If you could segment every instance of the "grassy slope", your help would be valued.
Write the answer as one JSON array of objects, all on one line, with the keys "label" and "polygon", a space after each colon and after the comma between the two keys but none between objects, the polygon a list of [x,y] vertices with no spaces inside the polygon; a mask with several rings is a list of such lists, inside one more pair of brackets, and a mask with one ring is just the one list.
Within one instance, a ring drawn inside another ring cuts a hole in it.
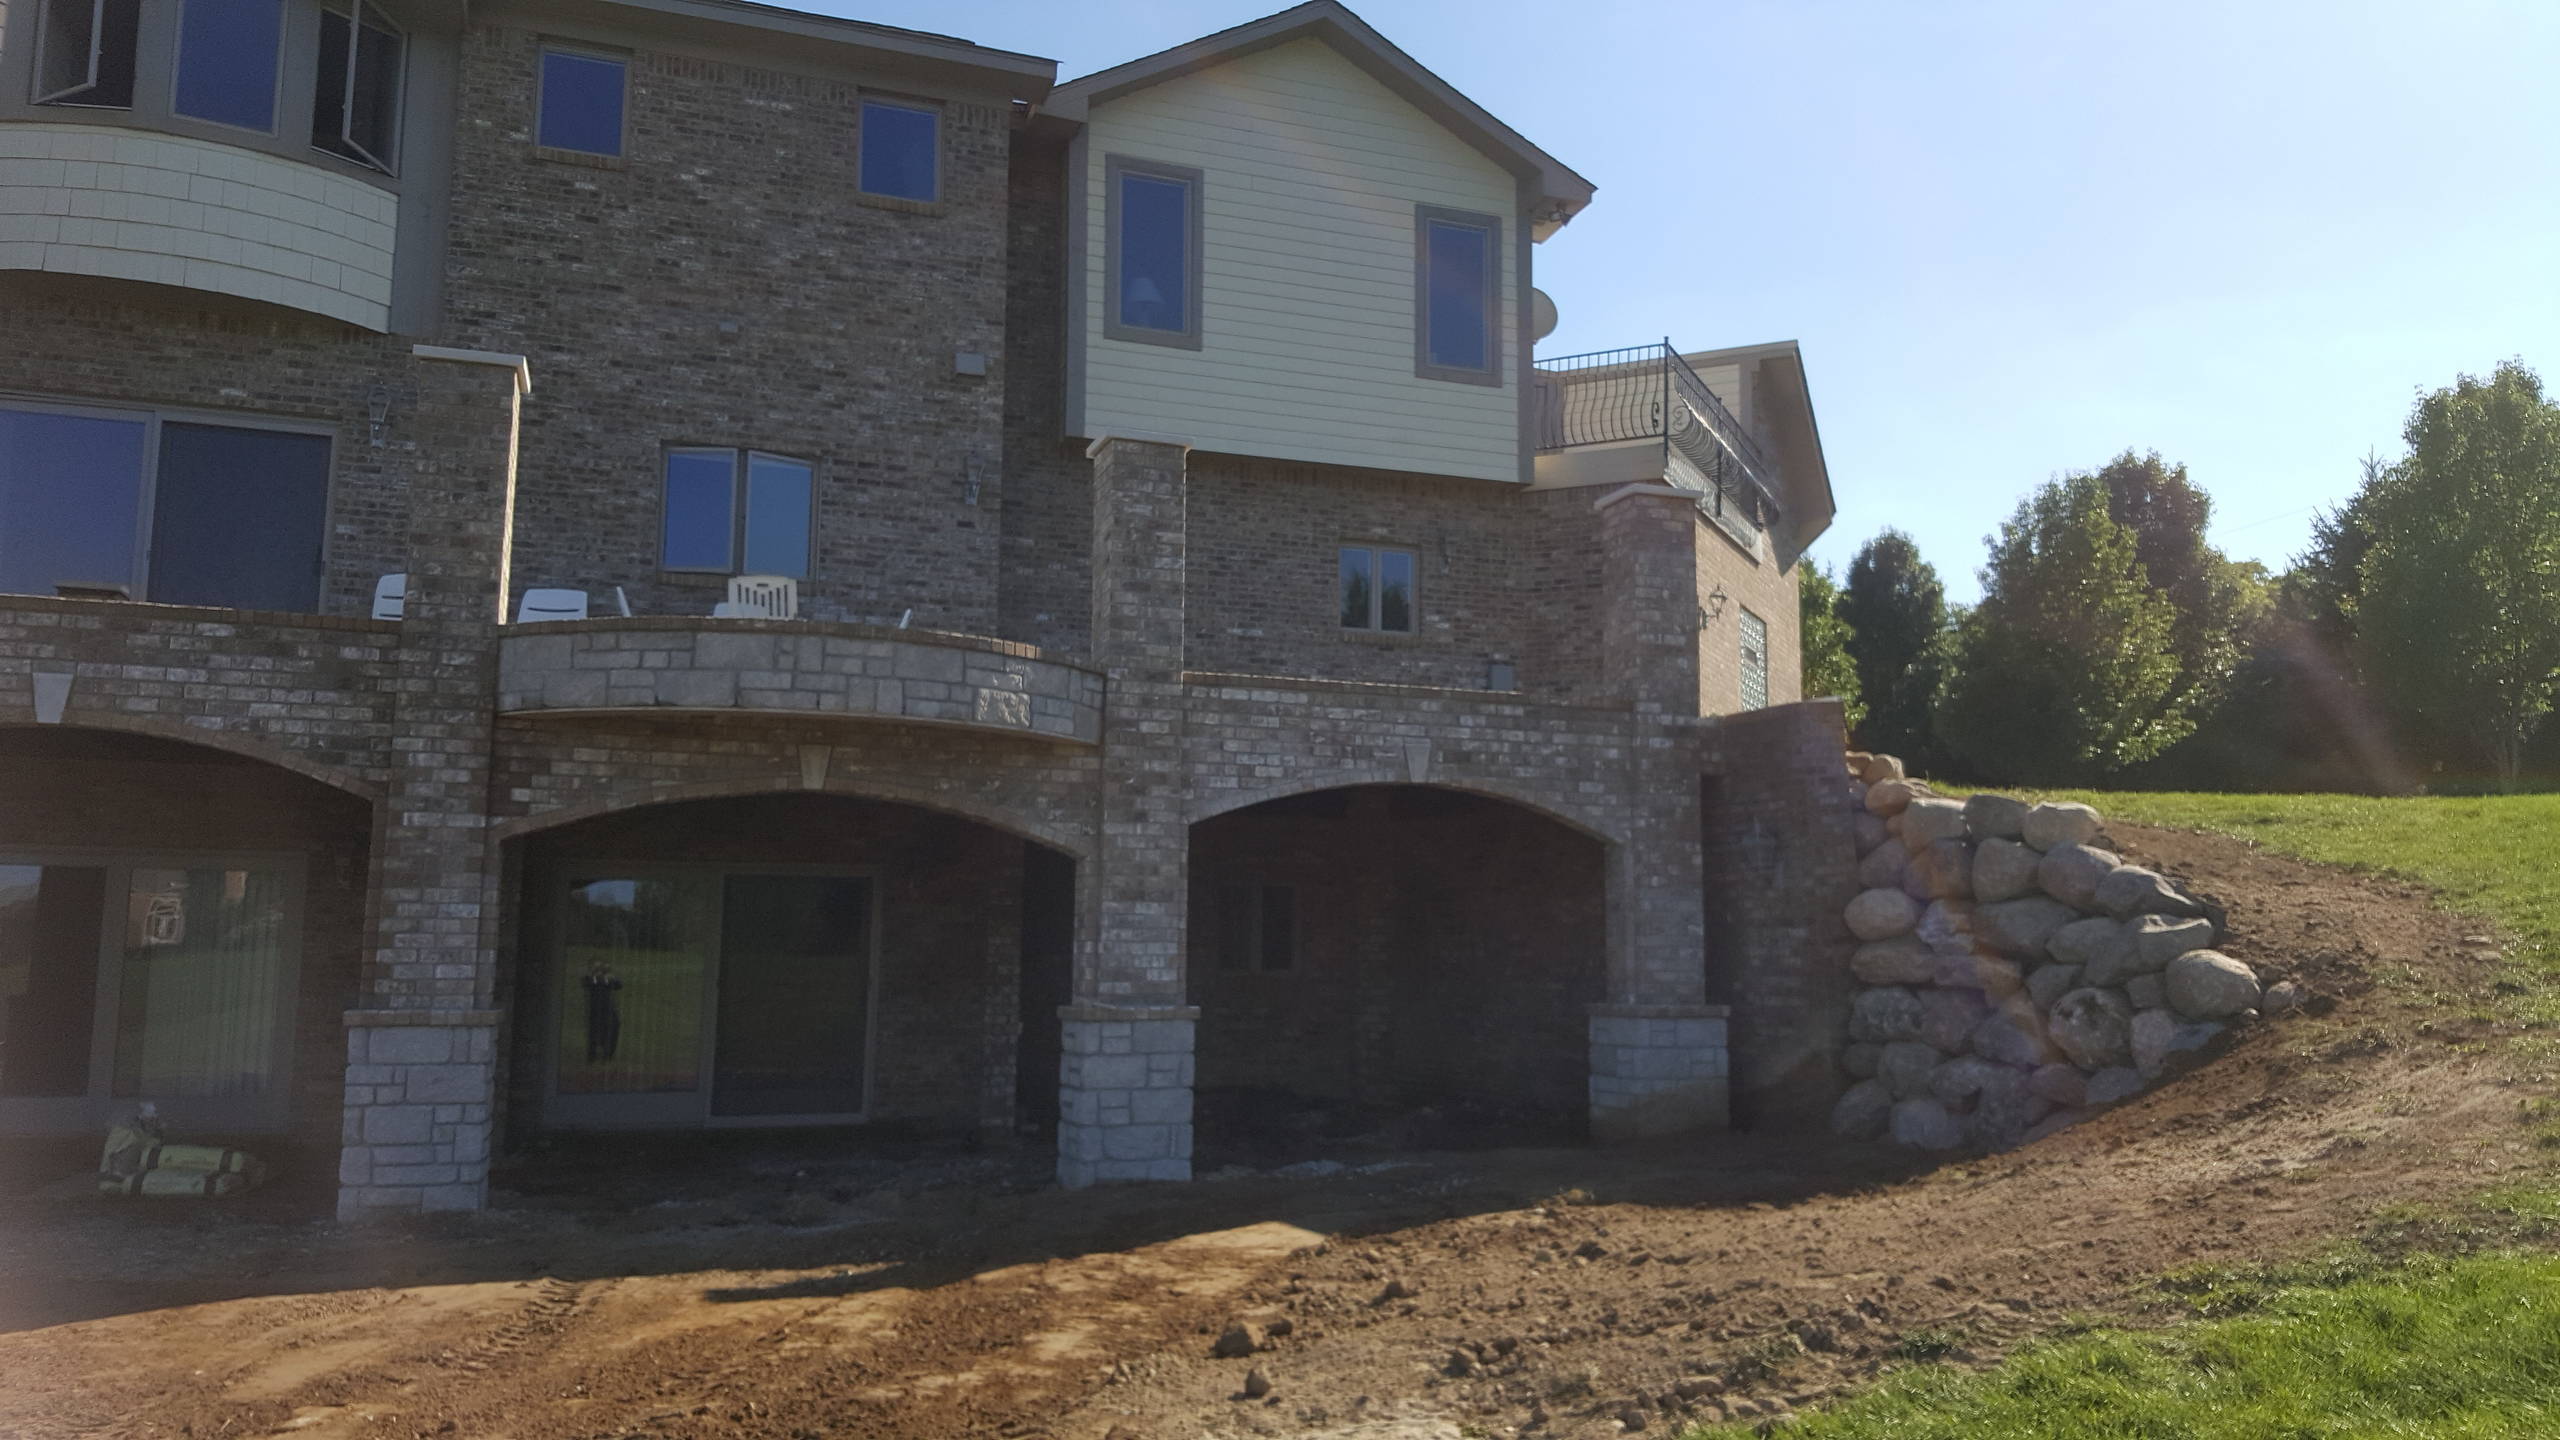
[{"label": "grassy slope", "polygon": [[[2397,1262],[2367,1256],[2322,1275],[2293,1271],[2258,1280],[2226,1277],[2195,1303],[2198,1314],[2248,1313],[2149,1335],[2102,1331],[2051,1341],[1980,1375],[1932,1365],[1907,1368],[1873,1392],[1791,1430],[1812,1440],[2254,1440],[2258,1437],[2488,1437],[2560,1435],[2560,1259],[2527,1250]],[[2547,1024],[2554,1007],[2549,982],[2560,969],[2560,796],[2390,799],[2344,796],[2071,793],[2113,819],[2228,834],[2311,860],[2402,874],[2435,888],[2451,906],[2492,919],[2509,932],[2518,969],[2542,984],[2510,1009]],[[2486,1208],[2531,1222],[2560,1218],[2553,1190],[2512,1187],[2485,1199]],[[2517,1234],[2549,1233],[2547,1225],[2529,1224]]]}]

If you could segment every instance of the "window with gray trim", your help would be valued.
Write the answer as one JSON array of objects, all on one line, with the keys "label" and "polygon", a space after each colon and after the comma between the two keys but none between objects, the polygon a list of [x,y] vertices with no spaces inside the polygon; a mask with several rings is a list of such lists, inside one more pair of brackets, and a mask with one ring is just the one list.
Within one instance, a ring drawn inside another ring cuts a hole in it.
[{"label": "window with gray trim", "polygon": [[1501,383],[1500,245],[1501,220],[1494,216],[1421,205],[1416,207],[1415,316],[1417,377],[1470,383]]},{"label": "window with gray trim", "polygon": [[624,57],[547,45],[539,58],[536,144],[545,149],[606,157],[621,157],[625,147],[628,62]]},{"label": "window with gray trim", "polygon": [[133,104],[141,0],[40,0],[33,103],[104,108],[130,108]]},{"label": "window with gray trim", "polygon": [[1769,679],[1768,626],[1766,620],[1742,608],[1739,612],[1740,658],[1740,703],[1744,710],[1755,710],[1769,706]]},{"label": "window with gray trim", "polygon": [[929,106],[866,98],[859,106],[857,189],[866,195],[930,204],[939,199],[939,111]]},{"label": "window with gray trim", "polygon": [[284,0],[181,0],[172,110],[177,114],[262,133],[274,132],[284,26]]},{"label": "window with gray trim", "polygon": [[1105,334],[1109,338],[1195,349],[1201,346],[1202,171],[1115,155],[1106,157],[1106,257]]},{"label": "window with gray trim", "polygon": [[662,559],[663,569],[727,574],[764,574],[806,578],[809,573],[814,467],[810,461],[765,452],[724,447],[670,447],[665,453]]},{"label": "window with gray trim", "polygon": [[388,174],[394,169],[406,50],[404,35],[383,15],[380,7],[359,0],[325,0],[317,13],[318,57],[314,83],[312,144],[317,148]]},{"label": "window with gray trim", "polygon": [[1412,550],[1370,546],[1342,546],[1338,552],[1338,596],[1340,625],[1345,629],[1409,635],[1417,629],[1418,603],[1415,591],[1416,555]]}]

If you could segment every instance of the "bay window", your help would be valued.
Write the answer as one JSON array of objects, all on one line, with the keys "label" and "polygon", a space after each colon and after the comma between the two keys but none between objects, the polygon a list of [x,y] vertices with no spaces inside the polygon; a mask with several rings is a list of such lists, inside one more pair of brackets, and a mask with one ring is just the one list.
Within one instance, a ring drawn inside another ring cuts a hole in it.
[{"label": "bay window", "polygon": [[173,108],[177,114],[259,132],[274,131],[283,23],[283,0],[180,0]]},{"label": "bay window", "polygon": [[40,0],[34,103],[107,108],[128,108],[133,106],[140,0]]},{"label": "bay window", "polygon": [[312,142],[315,147],[387,173],[394,168],[405,55],[405,38],[384,17],[379,8],[359,0],[324,4],[318,13],[318,63],[314,85]]}]

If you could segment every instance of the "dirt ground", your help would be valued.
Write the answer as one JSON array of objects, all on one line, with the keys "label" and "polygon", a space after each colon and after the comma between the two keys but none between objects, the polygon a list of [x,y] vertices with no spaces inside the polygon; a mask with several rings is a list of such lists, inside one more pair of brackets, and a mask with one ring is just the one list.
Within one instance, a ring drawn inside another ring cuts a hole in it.
[{"label": "dirt ground", "polygon": [[[2144,1313],[2146,1279],[2184,1265],[2291,1257],[2353,1230],[2379,1204],[2449,1198],[2529,1165],[2513,1089],[2477,1044],[2491,1028],[2418,993],[2488,990],[2496,947],[2482,927],[2431,911],[2418,888],[2307,866],[2220,839],[2116,826],[2117,845],[2229,908],[2229,951],[2327,1002],[2259,1028],[2196,1075],[2015,1152],[1940,1165],[1793,1136],[1742,1134],[1645,1149],[1346,1155],[1332,1173],[1246,1173],[1193,1185],[1063,1193],[1046,1183],[1047,1155],[929,1147],[587,1150],[555,1152],[507,1171],[499,1211],[408,1226],[344,1229],[295,1217],[311,1196],[264,1193],[234,1207],[99,1202],[22,1172],[0,1205],[0,1436],[625,1437],[983,1436],[1110,1440],[1263,1434],[1402,1440],[1476,1435],[1593,1436],[1814,1405],[1876,1373],[1900,1344],[1937,1343],[1976,1363],[2071,1315]],[[1212,1354],[1238,1321],[1254,1354]]]}]

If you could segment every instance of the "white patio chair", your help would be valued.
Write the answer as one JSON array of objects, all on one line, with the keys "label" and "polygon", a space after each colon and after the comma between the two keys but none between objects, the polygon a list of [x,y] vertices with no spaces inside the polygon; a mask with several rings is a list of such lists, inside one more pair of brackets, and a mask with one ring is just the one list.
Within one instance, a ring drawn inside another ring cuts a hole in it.
[{"label": "white patio chair", "polygon": [[622,586],[618,585],[613,588],[616,602],[621,618],[632,618],[633,611]]},{"label": "white patio chair", "polygon": [[794,619],[797,612],[796,581],[790,577],[766,575],[742,575],[730,578],[727,600],[715,606],[712,615],[718,618],[749,618]]},{"label": "white patio chair", "polygon": [[516,618],[518,624],[545,621],[582,620],[589,618],[587,591],[567,589],[530,589],[525,592]]},{"label": "white patio chair", "polygon": [[405,572],[386,574],[380,577],[375,588],[372,609],[372,618],[377,620],[398,621],[404,618],[408,577]]}]

